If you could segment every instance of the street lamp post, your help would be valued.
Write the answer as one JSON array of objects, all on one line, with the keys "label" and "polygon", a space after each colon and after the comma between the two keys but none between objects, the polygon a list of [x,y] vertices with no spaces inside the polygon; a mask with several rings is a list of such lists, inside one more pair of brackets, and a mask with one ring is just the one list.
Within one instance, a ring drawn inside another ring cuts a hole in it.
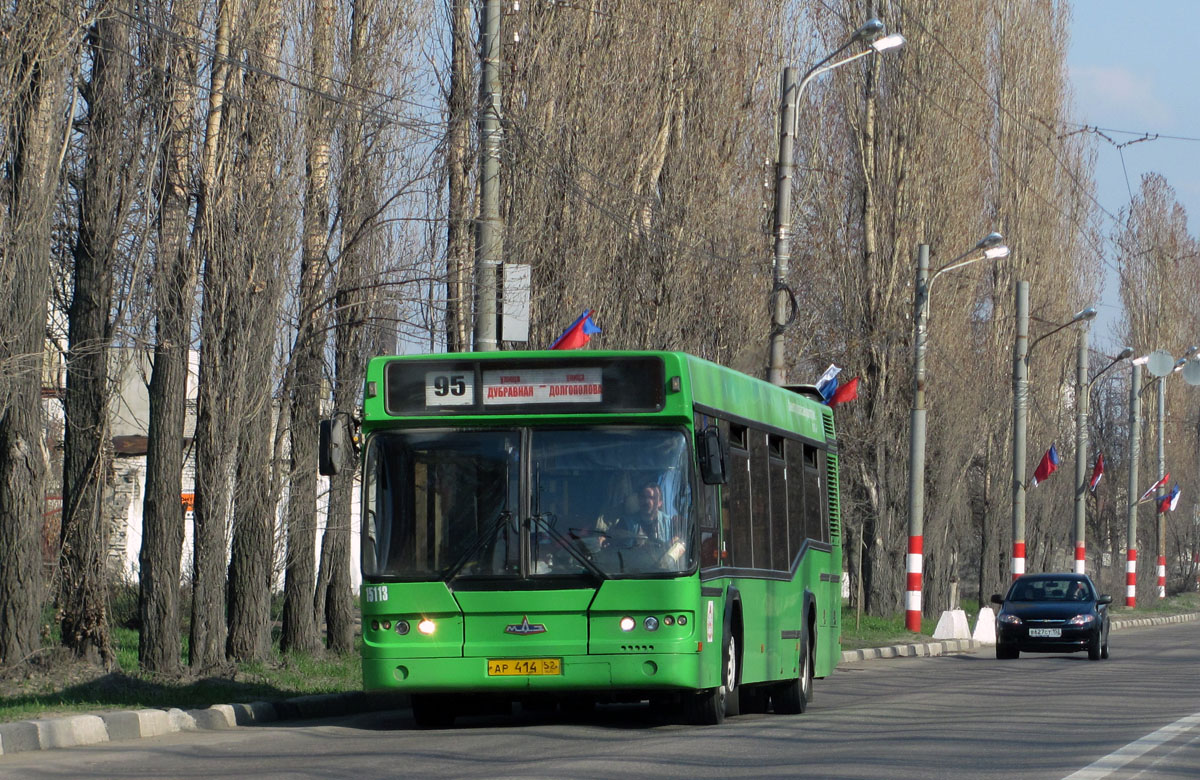
[{"label": "street lamp post", "polygon": [[[1164,378],[1174,372],[1182,369],[1190,357],[1200,351],[1200,347],[1192,346],[1180,361],[1174,361],[1170,353],[1159,350],[1133,360],[1130,382],[1129,424],[1130,458],[1128,489],[1126,583],[1126,607],[1136,607],[1137,571],[1137,509],[1140,502],[1138,491],[1138,475],[1140,459],[1140,438],[1141,434],[1140,395],[1153,384],[1158,384],[1158,441],[1157,464],[1160,480],[1165,473],[1165,453],[1163,447],[1163,434],[1165,399]],[[1160,593],[1165,593],[1165,523],[1159,512],[1156,527],[1157,562]],[[1146,365],[1153,378],[1143,385],[1140,381],[1140,367]],[[1156,497],[1156,510],[1160,507],[1163,489],[1160,485]],[[1193,381],[1185,371],[1185,380],[1196,384],[1200,379]]]},{"label": "street lamp post", "polygon": [[1098,379],[1118,362],[1132,355],[1132,347],[1127,347],[1093,378],[1088,379],[1088,328],[1080,328],[1078,337],[1076,419],[1076,440],[1074,528],[1075,573],[1086,573],[1086,508],[1087,476],[1086,468],[1088,443],[1087,421],[1091,387]]},{"label": "street lamp post", "polygon": [[1028,339],[1029,321],[1029,282],[1018,281],[1016,295],[1016,336],[1014,348],[1013,391],[1013,468],[1012,505],[1013,547],[1011,567],[1012,578],[1016,579],[1025,572],[1025,509],[1026,489],[1024,484],[1026,465],[1026,439],[1028,395],[1028,370],[1029,356],[1036,345],[1046,338],[1077,322],[1092,320],[1096,315],[1096,310],[1090,306],[1075,314],[1068,322],[1061,324],[1029,343]]},{"label": "street lamp post", "polygon": [[[785,68],[782,75],[777,174],[775,193],[775,229],[772,302],[772,325],[770,333],[768,379],[779,386],[786,383],[783,333],[790,319],[787,313],[790,299],[787,284],[790,260],[791,222],[791,184],[794,154],[794,141],[797,131],[797,104],[806,86],[817,76],[871,54],[901,48],[906,41],[900,34],[884,35],[886,25],[877,18],[872,18],[857,30],[846,43],[811,67],[797,83],[796,78],[797,68]],[[866,41],[867,49],[839,60],[830,62],[853,44]]]},{"label": "street lamp post", "polygon": [[906,563],[906,628],[915,633],[920,633],[923,566],[923,520],[926,426],[925,394],[925,359],[930,290],[937,277],[944,273],[984,259],[999,259],[1007,256],[1010,250],[1004,245],[1002,235],[994,232],[987,235],[970,250],[956,257],[929,277],[929,245],[921,244],[918,248],[917,278],[914,293],[914,391],[910,422],[909,536]]}]

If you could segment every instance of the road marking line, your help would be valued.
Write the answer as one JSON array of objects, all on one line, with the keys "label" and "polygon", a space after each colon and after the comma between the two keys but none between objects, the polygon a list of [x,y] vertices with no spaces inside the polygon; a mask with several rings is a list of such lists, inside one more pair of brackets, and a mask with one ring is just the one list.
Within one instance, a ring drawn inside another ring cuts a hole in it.
[{"label": "road marking line", "polygon": [[1066,777],[1062,780],[1103,780],[1130,763],[1183,733],[1200,726],[1200,712],[1183,718],[1131,743]]}]

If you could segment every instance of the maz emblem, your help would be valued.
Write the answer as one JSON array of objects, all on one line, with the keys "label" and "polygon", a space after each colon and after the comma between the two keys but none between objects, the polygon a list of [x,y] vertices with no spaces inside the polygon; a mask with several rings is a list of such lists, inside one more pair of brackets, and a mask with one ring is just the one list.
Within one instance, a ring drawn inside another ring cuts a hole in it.
[{"label": "maz emblem", "polygon": [[521,623],[507,625],[505,629],[505,633],[520,635],[529,635],[538,634],[546,632],[546,627],[542,624],[531,624],[526,614]]}]

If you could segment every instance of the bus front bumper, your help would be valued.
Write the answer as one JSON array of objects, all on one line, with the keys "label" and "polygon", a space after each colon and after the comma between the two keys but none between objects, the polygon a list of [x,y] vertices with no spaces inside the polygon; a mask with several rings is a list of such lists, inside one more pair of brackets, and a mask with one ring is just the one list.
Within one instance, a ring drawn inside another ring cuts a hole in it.
[{"label": "bus front bumper", "polygon": [[561,656],[557,674],[489,674],[489,660],[514,660],[477,657],[447,658],[402,658],[368,657],[363,659],[364,690],[387,690],[414,693],[459,692],[514,692],[633,691],[696,690],[704,687],[700,654],[632,654],[628,655],[603,655]]}]

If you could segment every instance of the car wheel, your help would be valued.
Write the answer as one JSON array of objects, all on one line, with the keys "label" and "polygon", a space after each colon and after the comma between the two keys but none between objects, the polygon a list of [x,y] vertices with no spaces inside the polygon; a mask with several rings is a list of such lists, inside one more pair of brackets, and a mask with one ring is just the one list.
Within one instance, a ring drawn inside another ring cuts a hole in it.
[{"label": "car wheel", "polygon": [[1089,660],[1096,661],[1100,660],[1102,657],[1102,645],[1100,633],[1098,631],[1089,643],[1087,648]]},{"label": "car wheel", "polygon": [[1106,633],[1103,642],[1101,646],[1101,659],[1109,659],[1109,639]]},{"label": "car wheel", "polygon": [[996,646],[996,658],[1006,660],[1019,658],[1019,650],[1015,647],[998,643]]}]

